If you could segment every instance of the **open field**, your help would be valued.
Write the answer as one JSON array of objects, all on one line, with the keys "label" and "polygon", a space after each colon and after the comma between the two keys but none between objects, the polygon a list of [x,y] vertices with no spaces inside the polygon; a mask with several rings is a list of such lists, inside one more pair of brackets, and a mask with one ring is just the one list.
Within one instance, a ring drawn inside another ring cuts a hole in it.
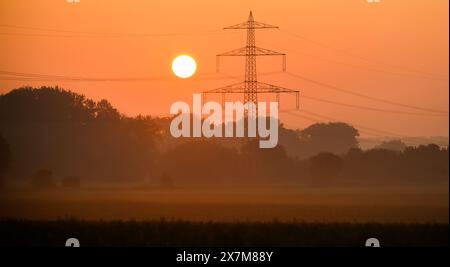
[{"label": "open field", "polygon": [[5,191],[0,194],[0,218],[6,219],[10,218],[38,220],[52,220],[69,217],[86,220],[158,220],[162,218],[178,220],[231,222],[242,221],[270,221],[333,222],[424,223],[428,222],[439,223],[448,223],[448,186],[414,189],[390,187],[370,188],[308,188],[297,186],[223,186],[219,188],[202,186],[169,189],[165,190],[151,187],[103,188],[56,189],[42,191],[22,188]]},{"label": "open field", "polygon": [[375,237],[381,240],[383,246],[448,246],[448,186],[412,188],[402,187],[352,187],[340,188],[336,187],[262,186],[195,186],[164,189],[153,187],[104,188],[94,187],[67,189],[36,190],[28,188],[16,188],[2,191],[0,195],[0,245],[62,246],[68,237],[78,237],[83,246],[296,246],[363,246],[366,238]]}]

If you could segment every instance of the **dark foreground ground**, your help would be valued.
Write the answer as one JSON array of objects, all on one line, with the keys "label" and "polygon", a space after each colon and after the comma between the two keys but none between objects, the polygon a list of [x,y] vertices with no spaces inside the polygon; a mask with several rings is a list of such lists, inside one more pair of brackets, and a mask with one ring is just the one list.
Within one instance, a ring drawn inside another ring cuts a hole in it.
[{"label": "dark foreground ground", "polygon": [[66,239],[74,237],[80,240],[81,246],[161,246],[165,247],[176,246],[213,246],[239,246],[254,247],[263,246],[268,247],[297,246],[364,246],[366,239],[372,237],[378,238],[382,246],[449,246],[448,236],[449,230],[448,224],[367,224],[345,223],[300,223],[296,222],[288,223],[273,222],[269,223],[255,222],[244,222],[230,223],[208,222],[166,221],[165,220],[140,222],[136,221],[90,221],[68,220],[44,221],[10,220],[1,220],[0,225],[0,246],[64,246]]}]

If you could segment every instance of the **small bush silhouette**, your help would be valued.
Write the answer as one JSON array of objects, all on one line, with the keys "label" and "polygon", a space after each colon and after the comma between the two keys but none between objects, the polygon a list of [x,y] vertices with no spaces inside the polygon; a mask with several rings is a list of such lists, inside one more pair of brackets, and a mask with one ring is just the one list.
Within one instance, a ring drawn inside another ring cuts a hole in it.
[{"label": "small bush silhouette", "polygon": [[37,171],[32,178],[31,182],[33,187],[41,189],[46,188],[51,188],[55,187],[55,184],[53,179],[53,175],[52,171],[46,169],[42,169],[38,171]]},{"label": "small bush silhouette", "polygon": [[11,160],[11,152],[10,147],[8,143],[4,137],[0,134],[0,179],[2,176],[9,168]]},{"label": "small bush silhouette", "polygon": [[64,178],[63,178],[61,182],[62,187],[71,188],[75,188],[80,187],[80,185],[81,183],[79,178],[74,176],[68,176]]}]

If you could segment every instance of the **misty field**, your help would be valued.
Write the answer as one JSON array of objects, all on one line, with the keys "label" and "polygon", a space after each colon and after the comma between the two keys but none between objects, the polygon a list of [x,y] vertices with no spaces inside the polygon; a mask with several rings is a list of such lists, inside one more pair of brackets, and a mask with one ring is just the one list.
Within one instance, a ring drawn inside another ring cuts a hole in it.
[{"label": "misty field", "polygon": [[234,222],[257,221],[261,222],[282,221],[317,222],[398,223],[448,223],[448,186],[412,188],[400,187],[380,187],[314,188],[295,185],[283,186],[270,186],[266,185],[254,186],[203,186],[179,187],[168,189],[152,187],[104,188],[92,187],[69,189],[34,190],[30,188],[19,188],[2,191],[0,195],[0,218],[12,219],[52,220],[70,217],[85,220],[157,220],[164,218],[171,220]]}]

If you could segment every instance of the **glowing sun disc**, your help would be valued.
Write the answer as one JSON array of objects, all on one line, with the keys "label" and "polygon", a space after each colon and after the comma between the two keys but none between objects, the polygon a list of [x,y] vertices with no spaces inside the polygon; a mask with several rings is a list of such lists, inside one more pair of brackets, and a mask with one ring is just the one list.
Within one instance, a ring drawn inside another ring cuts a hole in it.
[{"label": "glowing sun disc", "polygon": [[197,64],[193,58],[187,55],[180,55],[173,60],[172,65],[172,70],[174,74],[178,77],[183,78],[188,78],[195,74],[197,68]]}]

